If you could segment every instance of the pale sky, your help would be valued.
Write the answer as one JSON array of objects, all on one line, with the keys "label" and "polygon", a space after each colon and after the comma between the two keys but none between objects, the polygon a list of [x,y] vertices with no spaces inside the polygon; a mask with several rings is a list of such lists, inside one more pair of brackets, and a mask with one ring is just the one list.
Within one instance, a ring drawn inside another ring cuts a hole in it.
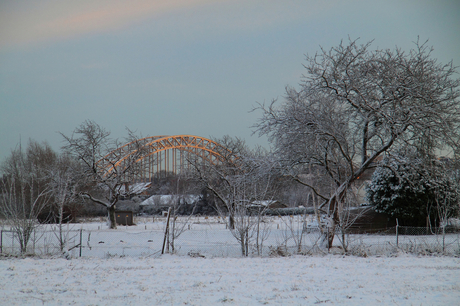
[{"label": "pale sky", "polygon": [[63,143],[58,131],[68,135],[86,119],[93,120],[112,132],[114,138],[126,137],[125,126],[143,136],[189,134],[205,137],[235,136],[245,139],[250,145],[259,144],[267,146],[266,140],[252,135],[251,127],[261,115],[257,112],[248,112],[257,104],[283,98],[285,86],[297,86],[304,71],[305,55],[315,53],[322,47],[328,49],[351,37],[364,43],[374,38],[373,48],[392,48],[398,46],[408,51],[419,36],[435,48],[433,54],[442,64],[453,60],[455,65],[460,66],[460,1],[388,0],[383,1],[363,0],[334,1],[206,0],[92,0],[70,1],[46,0],[0,0],[0,163],[21,141],[24,146],[29,140],[46,141],[57,151]]}]

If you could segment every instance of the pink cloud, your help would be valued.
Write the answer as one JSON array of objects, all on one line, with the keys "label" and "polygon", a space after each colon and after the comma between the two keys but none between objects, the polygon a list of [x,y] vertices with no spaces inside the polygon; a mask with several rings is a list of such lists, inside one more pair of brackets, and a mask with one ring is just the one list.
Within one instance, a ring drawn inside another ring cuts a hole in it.
[{"label": "pink cloud", "polygon": [[0,47],[21,44],[25,44],[64,39],[86,34],[115,30],[140,20],[179,9],[190,8],[213,2],[220,2],[213,0],[159,0],[155,1],[141,0],[120,0],[76,1],[63,2],[59,1],[33,1],[19,0],[9,5],[2,5],[0,12]]}]

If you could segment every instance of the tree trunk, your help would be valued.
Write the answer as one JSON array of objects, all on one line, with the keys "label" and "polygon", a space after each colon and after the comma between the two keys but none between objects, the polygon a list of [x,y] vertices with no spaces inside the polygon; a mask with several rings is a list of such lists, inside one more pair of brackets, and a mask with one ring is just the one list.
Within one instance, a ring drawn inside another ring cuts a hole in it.
[{"label": "tree trunk", "polygon": [[64,243],[62,226],[63,218],[63,203],[60,203],[59,210],[59,236],[60,248],[61,254],[64,250],[65,242]]},{"label": "tree trunk", "polygon": [[234,218],[232,214],[229,214],[229,229],[233,230],[234,228],[235,230],[235,223]]},{"label": "tree trunk", "polygon": [[246,251],[246,250],[245,233],[241,233],[240,231],[240,243],[242,254],[243,257],[247,256]]},{"label": "tree trunk", "polygon": [[333,242],[335,235],[335,231],[338,223],[340,225],[339,210],[343,210],[343,205],[340,205],[345,197],[348,186],[355,180],[352,177],[348,182],[341,185],[336,192],[336,194],[332,196],[329,202],[328,212],[329,218],[329,223],[326,229],[327,241],[327,245],[328,249],[332,247]]},{"label": "tree trunk", "polygon": [[111,229],[115,229],[117,228],[116,221],[115,208],[116,210],[115,205],[112,205],[107,207],[108,214],[109,228]]},{"label": "tree trunk", "polygon": [[335,222],[333,221],[331,226],[327,228],[327,237],[328,239],[327,244],[327,248],[330,249],[332,248],[333,243],[335,236]]},{"label": "tree trunk", "polygon": [[259,240],[260,226],[260,209],[259,209],[257,222],[257,226],[256,243],[257,251],[257,255],[260,256]]},{"label": "tree trunk", "polygon": [[328,237],[328,247],[329,249],[332,248],[334,237],[335,239],[335,233],[337,226],[337,224],[340,224],[339,215],[339,207],[337,207],[338,203],[336,201],[332,217],[332,225],[331,223],[328,229],[329,232]]}]

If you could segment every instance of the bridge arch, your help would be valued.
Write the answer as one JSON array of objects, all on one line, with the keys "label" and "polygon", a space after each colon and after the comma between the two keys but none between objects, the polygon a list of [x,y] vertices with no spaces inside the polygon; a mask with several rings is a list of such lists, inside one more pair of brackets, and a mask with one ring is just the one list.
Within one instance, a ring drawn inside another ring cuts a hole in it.
[{"label": "bridge arch", "polygon": [[[210,164],[214,165],[222,162],[230,151],[226,148],[216,142],[206,138],[192,135],[183,135],[167,136],[163,135],[161,136],[150,136],[127,143],[109,153],[99,162],[99,166],[102,167],[107,174],[111,173],[115,168],[121,166],[130,159],[130,157],[136,156],[136,164],[140,169],[140,175],[130,178],[131,182],[149,181],[166,173],[171,173],[178,174],[183,171],[192,168],[189,162],[191,159],[200,158],[206,164]],[[135,154],[140,150],[141,154]]]}]

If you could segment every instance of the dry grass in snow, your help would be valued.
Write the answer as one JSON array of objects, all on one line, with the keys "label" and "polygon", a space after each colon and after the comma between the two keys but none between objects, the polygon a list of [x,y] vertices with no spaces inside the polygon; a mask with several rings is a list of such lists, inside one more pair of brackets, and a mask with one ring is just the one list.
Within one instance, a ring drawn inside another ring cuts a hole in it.
[{"label": "dry grass in snow", "polygon": [[0,305],[190,305],[311,305],[315,304],[334,305],[458,305],[460,298],[460,259],[449,257],[419,257],[404,255],[397,257],[370,257],[366,258],[337,256],[313,257],[298,256],[282,258],[193,258],[166,255],[159,258],[62,259],[0,259]]}]

